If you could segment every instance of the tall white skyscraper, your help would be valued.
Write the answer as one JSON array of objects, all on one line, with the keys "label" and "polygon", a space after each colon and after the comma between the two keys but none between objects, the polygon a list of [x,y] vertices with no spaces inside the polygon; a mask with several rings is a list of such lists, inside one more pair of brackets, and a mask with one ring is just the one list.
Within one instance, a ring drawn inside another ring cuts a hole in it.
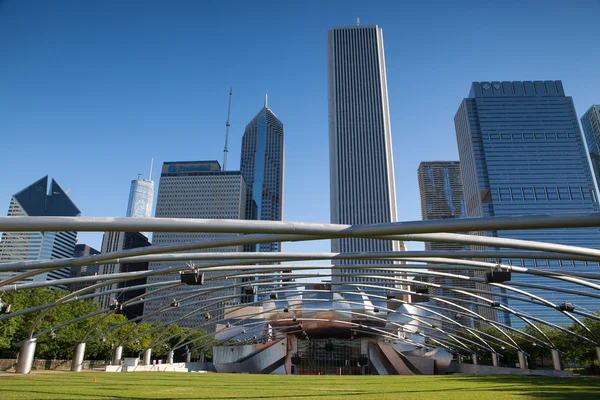
[{"label": "tall white skyscraper", "polygon": [[[218,161],[197,161],[195,162],[164,162],[160,179],[155,217],[161,218],[246,219],[246,186],[240,171],[222,171]],[[153,236],[153,245],[179,244],[218,238],[232,237],[232,234],[204,233],[178,233],[156,232]],[[189,294],[189,287],[183,286],[171,291],[169,298],[146,302],[144,313],[151,313],[169,304],[174,298],[179,299]],[[199,308],[198,304],[187,308],[183,303],[180,307],[157,315],[152,321],[168,322]],[[235,279],[221,280],[210,279],[221,275],[216,273],[206,273],[204,286],[193,286],[193,289],[204,289],[226,284],[231,285],[235,283]],[[234,289],[218,291],[195,299],[196,301],[213,299],[217,297],[235,294]],[[196,326],[205,321],[203,312],[198,312],[196,316],[178,324],[185,326]],[[168,267],[185,266],[186,263],[168,262],[151,263],[149,269],[154,270],[163,269]],[[150,276],[147,280],[148,284],[178,279],[179,275]],[[206,252],[232,252],[243,251],[243,246],[231,246],[219,248],[202,250]],[[210,311],[214,323],[222,317],[225,305],[223,303],[218,310]],[[237,293],[242,292],[239,287]],[[196,261],[196,265],[202,264]]]},{"label": "tall white skyscraper", "polygon": [[[77,236],[77,232],[9,232],[3,234],[0,243],[0,263],[67,258],[73,257]],[[7,216],[80,216],[81,212],[53,178],[48,186],[48,176],[46,176],[12,196]],[[52,271],[29,278],[24,279],[24,281],[40,281],[64,278],[68,278],[70,274],[70,267]],[[16,274],[14,273],[0,273],[0,281]]]},{"label": "tall white skyscraper", "polygon": [[[147,180],[138,178],[139,179],[132,180],[131,185],[126,217],[141,218],[150,218],[152,215],[152,211],[154,195],[154,181],[152,181],[152,167],[154,159],[152,159],[149,176]],[[148,232],[143,232],[141,233],[148,237]]]},{"label": "tall white skyscraper", "polygon": [[149,218],[152,214],[152,210],[154,194],[154,182],[150,180],[135,179],[131,181],[131,186],[126,217],[143,218]]},{"label": "tall white skyscraper", "polygon": [[[334,27],[328,34],[328,74],[331,222],[343,224],[363,224],[397,222],[394,174],[385,63],[382,30],[377,26]],[[385,252],[401,250],[401,243],[389,241],[349,238],[332,241],[332,251],[345,253],[370,251]],[[381,274],[390,275],[385,271],[371,271],[342,266],[361,264],[377,264],[377,261],[338,261],[334,266],[334,273],[347,274],[354,273]],[[332,278],[333,283],[378,283],[390,286],[390,281],[371,278],[359,278],[348,276]]]}]

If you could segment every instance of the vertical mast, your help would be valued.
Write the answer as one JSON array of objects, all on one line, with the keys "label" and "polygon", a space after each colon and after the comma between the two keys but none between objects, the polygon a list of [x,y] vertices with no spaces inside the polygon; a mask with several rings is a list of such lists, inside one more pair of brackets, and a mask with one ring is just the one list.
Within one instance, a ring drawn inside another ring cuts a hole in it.
[{"label": "vertical mast", "polygon": [[230,122],[231,101],[232,97],[232,88],[230,88],[229,97],[228,111],[227,115],[226,128],[226,134],[225,141],[224,154],[223,171],[226,171],[227,167],[228,142],[228,141]]},{"label": "vertical mast", "polygon": [[154,158],[152,158],[151,161],[150,170],[148,180],[150,181],[152,180],[152,176],[153,164]]}]

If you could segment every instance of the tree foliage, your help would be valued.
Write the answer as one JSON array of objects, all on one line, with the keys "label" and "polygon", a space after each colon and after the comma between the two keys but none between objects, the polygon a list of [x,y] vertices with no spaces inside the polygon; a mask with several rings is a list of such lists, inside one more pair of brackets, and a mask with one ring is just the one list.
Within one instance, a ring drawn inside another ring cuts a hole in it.
[{"label": "tree foliage", "polygon": [[[145,322],[137,323],[132,322],[106,332],[100,336],[87,341],[98,333],[128,321],[124,315],[99,313],[92,315],[101,310],[100,306],[91,300],[76,300],[63,303],[55,307],[40,320],[33,333],[34,335],[78,317],[91,315],[79,321],[63,326],[37,338],[36,357],[50,359],[72,359],[74,348],[86,337],[86,358],[99,360],[111,357],[111,350],[127,339],[132,338],[156,326]],[[0,356],[5,357],[16,357],[19,350],[19,343],[30,337],[32,326],[43,311],[37,310],[25,314],[12,316],[0,322]],[[40,305],[54,303],[68,294],[68,291],[46,288],[34,289],[3,293],[1,298],[4,303],[11,304],[11,313]],[[124,346],[124,356],[137,357],[157,339],[164,338],[185,331],[183,327],[173,324],[166,329],[160,328],[139,337]],[[151,349],[156,357],[164,357],[170,349],[178,343],[180,337],[176,336],[164,343]],[[205,331],[197,330],[193,334],[199,336],[206,335]]]},{"label": "tree foliage", "polygon": [[[551,361],[551,349],[527,336],[531,336],[545,343],[549,341],[562,352],[564,360],[589,368],[598,368],[598,361],[594,344],[586,340],[564,331],[539,322],[533,326],[528,326],[522,330],[523,334],[508,330],[504,330],[528,356],[530,366],[535,366],[536,362]],[[460,348],[458,341],[469,348],[470,352],[477,354],[481,360],[491,360],[491,352],[487,347],[477,336],[489,344],[501,357],[502,364],[510,364],[518,362],[517,349],[501,342],[500,340],[515,345],[502,332],[490,326],[484,326],[477,329],[490,336],[480,334],[476,335],[474,331],[462,329],[456,332],[457,335],[468,340],[462,340],[457,336],[457,340],[449,339],[448,341]],[[600,337],[600,321],[585,316],[581,321],[589,330],[576,323],[562,327],[571,332],[587,338],[593,341]],[[596,311],[594,315],[600,318],[600,311]]]}]

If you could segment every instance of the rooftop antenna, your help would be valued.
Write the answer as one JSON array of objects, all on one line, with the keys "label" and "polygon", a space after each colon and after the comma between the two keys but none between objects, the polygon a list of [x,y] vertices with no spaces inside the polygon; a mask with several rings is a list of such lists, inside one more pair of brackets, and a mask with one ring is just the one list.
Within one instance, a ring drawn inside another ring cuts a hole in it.
[{"label": "rooftop antenna", "polygon": [[137,175],[137,179],[138,181],[141,180],[141,176],[143,176],[143,174],[139,173]]},{"label": "rooftop antenna", "polygon": [[151,161],[149,176],[148,180],[150,181],[152,180],[152,176],[153,164],[154,158],[152,158]]},{"label": "rooftop antenna", "polygon": [[229,97],[228,111],[226,125],[226,134],[225,141],[224,154],[223,171],[226,171],[227,167],[228,142],[229,129],[230,125],[230,116],[231,106],[232,92],[232,88],[230,88]]},{"label": "rooftop antenna", "polygon": [[356,21],[357,26],[360,26],[360,18],[357,18]]}]

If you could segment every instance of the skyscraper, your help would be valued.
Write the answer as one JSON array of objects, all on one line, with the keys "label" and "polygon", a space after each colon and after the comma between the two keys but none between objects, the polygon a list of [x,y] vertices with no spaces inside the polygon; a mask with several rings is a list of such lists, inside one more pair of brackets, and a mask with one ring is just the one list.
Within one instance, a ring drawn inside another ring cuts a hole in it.
[{"label": "skyscraper", "polygon": [[[105,232],[102,243],[101,253],[106,253],[138,248],[150,246],[147,235],[139,232]],[[149,262],[143,262],[141,263],[111,264],[103,264],[98,267],[99,274],[102,275],[117,273],[143,271],[148,270]],[[115,300],[121,303],[141,294],[145,291],[144,290],[124,291],[117,294],[111,294],[99,295],[95,299],[103,308],[107,308]],[[113,290],[120,288],[142,285],[147,283],[146,277],[133,280],[99,287],[96,291],[100,293]],[[135,306],[126,307],[123,311],[128,318],[133,318],[143,314],[144,304],[140,304]]]},{"label": "skyscraper", "polygon": [[[593,212],[598,211],[597,198],[572,98],[565,95],[561,81],[540,81],[506,82],[473,82],[469,96],[463,100],[455,116],[455,125],[463,180],[467,217],[509,216],[533,214],[560,214]],[[503,238],[514,238],[594,248],[600,248],[600,230],[596,228],[579,228],[575,229],[549,230],[543,229],[487,232],[486,234]],[[584,309],[594,310],[599,308],[597,300],[570,294],[544,290],[540,287],[564,288],[586,290],[563,281],[544,279],[532,275],[512,274],[512,282],[538,287],[519,287],[540,295],[557,305],[567,300]],[[599,263],[577,261],[537,260],[505,260],[500,261],[532,268],[542,268],[547,271],[567,268],[571,271],[587,271],[586,266]],[[509,306],[558,324],[571,323],[569,319],[554,309],[511,299],[506,299]],[[525,323],[517,317],[498,312],[498,320],[520,328]]]},{"label": "skyscraper", "polygon": [[151,218],[154,194],[154,182],[150,180],[135,179],[137,180],[132,180],[131,185],[126,217],[143,218]]},{"label": "skyscraper", "polygon": [[[246,127],[242,139],[242,146],[240,168],[246,184],[246,215],[248,219],[275,221],[281,221],[283,214],[283,185],[284,163],[284,132],[283,125],[268,106],[266,96],[264,106]],[[257,250],[264,252],[276,252],[281,250],[281,243],[268,243],[257,245]]]},{"label": "skyscraper", "polygon": [[600,187],[600,105],[594,105],[582,116],[581,121],[587,144],[588,149],[589,151],[594,173],[596,178],[596,182]]},{"label": "skyscraper", "polygon": [[[432,220],[465,217],[466,213],[463,195],[462,175],[459,161],[433,161],[431,162],[421,162],[418,168],[418,178],[420,193],[422,220]],[[432,249],[441,250],[447,248],[444,246],[456,246],[455,244],[433,243],[425,243],[426,250]]]},{"label": "skyscraper", "polygon": [[[433,161],[431,162],[421,162],[417,170],[420,193],[422,220],[430,220],[464,218],[466,214],[463,192],[463,185],[459,161]],[[447,277],[430,277],[429,282],[459,289],[476,287],[469,281]],[[456,251],[465,250],[465,246],[460,244],[429,242],[425,242],[425,249],[429,251]],[[429,288],[430,293],[436,296],[446,296],[461,300],[473,300],[446,289]],[[444,272],[473,275],[469,271],[459,270],[453,271],[449,270]],[[452,324],[442,321],[444,329],[453,329]],[[445,311],[440,311],[447,316],[453,318],[455,313],[449,313]],[[462,305],[470,308],[467,303]],[[443,308],[446,304],[440,304]]]},{"label": "skyscraper", "polygon": [[[162,167],[156,207],[155,217],[221,219],[246,219],[246,186],[240,171],[222,171],[220,165],[216,160],[215,161],[165,162]],[[179,244],[210,239],[231,237],[231,234],[203,233],[176,233],[158,232],[153,235],[153,245]],[[152,320],[164,322],[172,320],[198,308],[200,306],[182,306],[158,315]],[[222,274],[209,273],[205,275],[205,284],[199,288],[203,289],[236,283],[234,279],[222,280],[212,280]],[[171,298],[146,302],[145,313],[154,312],[174,300]],[[200,297],[195,300],[205,300],[237,293],[231,288]],[[155,270],[178,266],[185,266],[186,263],[169,263],[159,262],[150,264],[150,269]],[[187,319],[182,325],[195,326],[205,321],[203,312],[199,312],[196,317]],[[210,252],[242,251],[242,246],[229,246],[220,248],[204,250]],[[173,298],[181,299],[190,290],[184,286],[171,291]],[[147,277],[149,284],[174,279],[173,275]],[[219,309],[215,309],[210,312],[215,322],[222,317],[225,303]],[[238,287],[237,294],[242,291]],[[233,300],[229,304],[237,301]]]},{"label": "skyscraper", "polygon": [[[152,181],[152,165],[154,160],[152,160],[149,176],[147,180],[141,179],[139,175],[137,180],[132,180],[131,185],[126,217],[143,218],[148,218],[152,216],[152,211],[154,196],[154,181]],[[148,236],[148,232],[143,232],[144,235]]]},{"label": "skyscraper", "polygon": [[[382,30],[376,26],[334,27],[328,34],[328,76],[331,222],[342,224],[365,224],[393,222],[397,220],[391,136]],[[332,240],[332,252],[394,251],[400,249],[400,242],[352,238]],[[390,285],[390,281],[342,276],[348,273],[390,274],[389,272],[342,268],[343,265],[378,263],[377,261],[340,261],[334,266],[341,277],[333,277],[333,283],[376,283]]]},{"label": "skyscraper", "polygon": [[[77,236],[77,232],[4,232],[0,244],[0,263],[19,261],[32,261],[37,260],[69,258],[73,256]],[[19,192],[12,196],[7,216],[79,216],[81,212],[53,178],[49,187],[47,175]],[[70,268],[66,268],[48,272],[33,277],[24,279],[24,281],[40,281],[64,278],[68,278],[70,274]],[[0,280],[14,275],[17,273],[0,273]]]},{"label": "skyscraper", "polygon": [[[86,266],[70,267],[70,277],[73,278],[75,277],[92,276],[98,273],[98,265],[90,265]],[[74,250],[73,257],[76,258],[99,254],[101,252],[85,244],[76,244]],[[67,287],[70,291],[74,291],[82,289],[94,283],[85,283],[71,284]]]}]

